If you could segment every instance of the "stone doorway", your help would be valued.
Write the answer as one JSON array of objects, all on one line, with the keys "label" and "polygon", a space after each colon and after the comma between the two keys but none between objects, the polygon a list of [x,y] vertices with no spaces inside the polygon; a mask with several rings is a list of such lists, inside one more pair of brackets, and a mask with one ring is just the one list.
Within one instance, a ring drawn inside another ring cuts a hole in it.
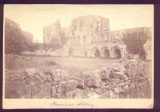
[{"label": "stone doorway", "polygon": [[99,58],[100,56],[100,52],[97,48],[95,51],[95,58]]},{"label": "stone doorway", "polygon": [[115,59],[120,59],[121,57],[121,51],[119,49],[115,49],[114,51],[114,55]]}]

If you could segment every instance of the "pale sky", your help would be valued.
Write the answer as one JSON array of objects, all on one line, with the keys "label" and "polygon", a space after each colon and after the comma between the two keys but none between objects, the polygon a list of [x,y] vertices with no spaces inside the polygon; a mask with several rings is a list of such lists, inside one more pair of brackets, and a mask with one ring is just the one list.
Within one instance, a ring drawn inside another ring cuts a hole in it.
[{"label": "pale sky", "polygon": [[93,15],[102,16],[106,18],[109,18],[110,24],[110,29],[112,30],[116,30],[129,28],[138,27],[153,27],[153,22],[154,16],[153,5],[59,5],[61,4],[53,5],[20,5],[16,4],[18,5],[5,5],[4,8],[4,17],[10,18],[12,20],[19,24],[22,29],[22,30],[30,32],[33,36],[34,39],[37,40],[42,43],[43,41],[43,27],[54,23],[59,19],[61,23],[62,27],[66,27],[70,25],[73,18],[80,17],[78,16]]}]

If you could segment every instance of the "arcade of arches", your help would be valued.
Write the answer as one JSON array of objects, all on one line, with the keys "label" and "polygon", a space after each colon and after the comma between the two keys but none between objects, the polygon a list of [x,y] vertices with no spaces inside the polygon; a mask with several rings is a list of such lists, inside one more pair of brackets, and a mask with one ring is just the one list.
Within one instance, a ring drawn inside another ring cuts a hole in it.
[{"label": "arcade of arches", "polygon": [[93,47],[91,50],[87,49],[89,50],[84,49],[80,49],[78,50],[73,48],[75,47],[70,47],[68,51],[69,56],[75,56],[90,57],[98,58],[109,59],[119,59],[123,57],[122,54],[123,56],[122,52],[123,53],[122,49],[121,49],[118,47],[114,47],[110,48],[106,47],[98,48],[100,47]]},{"label": "arcade of arches", "polygon": [[[100,51],[97,47],[96,49],[94,48],[96,50],[93,51],[95,59],[96,58],[101,58],[110,59],[111,58],[116,59],[120,59],[122,57],[121,50],[117,48],[116,47],[113,51],[111,50],[106,49],[108,48],[101,50]],[[111,55],[112,53],[112,57]]]}]

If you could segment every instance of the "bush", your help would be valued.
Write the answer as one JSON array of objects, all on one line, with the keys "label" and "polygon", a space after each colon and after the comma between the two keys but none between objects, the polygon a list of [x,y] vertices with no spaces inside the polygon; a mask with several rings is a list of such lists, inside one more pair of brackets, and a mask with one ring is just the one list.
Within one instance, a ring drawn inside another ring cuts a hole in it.
[{"label": "bush", "polygon": [[130,34],[125,34],[123,38],[123,41],[127,47],[128,52],[131,54],[139,54],[140,56],[140,58],[144,59],[146,56],[146,54],[143,46],[150,37],[147,35],[147,33],[142,32],[138,33],[138,34],[137,36],[137,32]]}]

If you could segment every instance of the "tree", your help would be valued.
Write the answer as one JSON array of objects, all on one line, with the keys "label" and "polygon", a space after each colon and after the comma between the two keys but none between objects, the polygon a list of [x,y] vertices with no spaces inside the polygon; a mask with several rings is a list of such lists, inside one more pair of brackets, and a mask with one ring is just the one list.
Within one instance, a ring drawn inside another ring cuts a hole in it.
[{"label": "tree", "polygon": [[7,18],[5,18],[5,52],[6,54],[10,53],[15,54],[19,54],[23,51],[25,51],[29,49],[32,49],[33,44],[32,40],[33,38],[32,34],[28,33],[30,32],[22,31],[19,25],[13,21]]},{"label": "tree", "polygon": [[30,43],[27,48],[27,50],[31,52],[35,52],[36,50],[43,49],[43,43]]},{"label": "tree", "polygon": [[139,54],[141,58],[142,57],[145,57],[146,54],[145,53],[144,47],[143,46],[150,37],[146,34],[148,33],[143,32],[139,32],[137,36],[137,32],[135,32],[131,34],[125,34],[122,40],[123,40],[123,41],[127,47],[127,51],[131,54]]},{"label": "tree", "polygon": [[22,32],[18,24],[7,18],[5,20],[5,53],[9,53],[18,54],[22,51],[27,49],[26,42],[26,40],[22,33]]}]

